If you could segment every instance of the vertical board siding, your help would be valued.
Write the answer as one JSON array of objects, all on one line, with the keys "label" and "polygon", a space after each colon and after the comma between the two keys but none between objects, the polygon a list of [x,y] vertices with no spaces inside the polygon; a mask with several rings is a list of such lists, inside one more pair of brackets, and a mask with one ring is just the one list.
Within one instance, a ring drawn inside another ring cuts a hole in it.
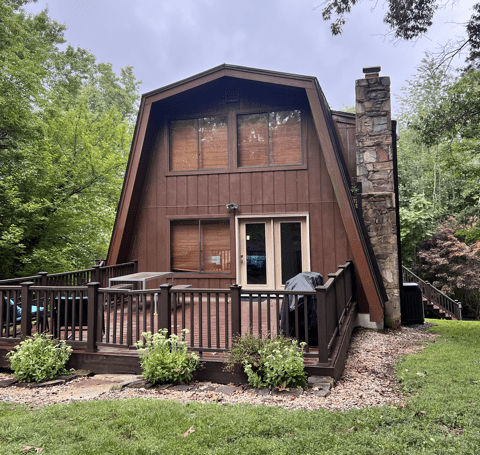
[{"label": "vertical board siding", "polygon": [[274,207],[276,213],[285,213],[286,191],[286,181],[285,177],[286,171],[276,171],[274,174],[274,182],[273,193],[275,205]]},{"label": "vertical board siding", "polygon": [[188,199],[187,190],[187,176],[178,176],[175,180],[177,188],[176,212],[177,215],[187,215],[187,197]]},{"label": "vertical board siding", "polygon": [[244,210],[248,213],[252,213],[252,173],[241,173],[240,176],[240,189],[241,195],[240,200],[242,211]]},{"label": "vertical board siding", "polygon": [[275,213],[274,196],[274,172],[262,172],[261,174],[263,178],[263,208],[262,213]]},{"label": "vertical board siding", "polygon": [[351,257],[349,255],[350,251],[348,239],[343,230],[343,223],[338,205],[339,204],[333,204],[335,221],[336,244],[335,249],[336,256],[334,261],[338,264],[341,264],[341,261],[337,262],[342,258],[347,257]]},{"label": "vertical board siding", "polygon": [[209,175],[208,178],[209,183],[208,190],[208,214],[219,214],[219,175],[213,174],[215,175]]},{"label": "vertical board siding", "polygon": [[[311,270],[320,272],[324,276],[337,271],[337,266],[351,259],[351,250],[341,218],[338,206],[311,118],[308,118],[305,127],[306,141],[305,157],[308,169],[286,169],[275,171],[267,169],[259,171],[232,173],[218,173],[195,175],[173,175],[168,173],[166,155],[168,151],[167,128],[165,124],[161,126],[158,139],[152,152],[146,178],[147,184],[139,206],[135,231],[132,235],[132,244],[128,259],[138,259],[138,271],[170,271],[169,217],[201,217],[210,215],[232,217],[232,230],[234,230],[233,213],[226,210],[225,203],[239,203],[238,215],[281,214],[309,213]],[[175,277],[175,285],[188,284],[194,287],[226,288],[237,281],[233,273],[224,277],[204,277],[179,275]],[[235,233],[232,231],[232,272],[235,272]]]},{"label": "vertical board siding", "polygon": [[252,188],[252,213],[262,213],[264,212],[262,204],[263,198],[263,188],[262,173],[255,173],[251,176]]},{"label": "vertical board siding", "polygon": [[198,212],[201,214],[209,214],[209,196],[208,175],[200,175],[198,178]]},{"label": "vertical board siding", "polygon": [[199,185],[199,177],[194,175],[187,177],[187,194],[186,213],[189,215],[197,215],[199,212],[198,204],[199,206],[198,197],[198,193],[202,190]]}]

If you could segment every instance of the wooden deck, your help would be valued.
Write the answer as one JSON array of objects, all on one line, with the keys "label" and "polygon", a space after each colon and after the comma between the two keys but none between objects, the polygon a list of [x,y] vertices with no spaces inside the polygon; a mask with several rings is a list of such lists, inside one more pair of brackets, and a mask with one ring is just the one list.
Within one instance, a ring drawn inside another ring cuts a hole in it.
[{"label": "wooden deck", "polygon": [[[232,334],[242,335],[249,333],[261,337],[278,334],[281,330],[280,313],[284,296],[291,295],[294,310],[287,319],[286,332],[298,340],[310,338],[309,329],[299,323],[303,317],[308,320],[307,310],[301,299],[314,299],[317,316],[311,346],[307,344],[304,355],[307,370],[312,374],[329,375],[337,379],[341,373],[355,319],[357,305],[353,293],[353,264],[348,263],[335,274],[331,274],[326,284],[311,291],[263,290],[261,295],[234,285],[227,289],[176,289],[167,283],[156,289],[139,290],[100,288],[100,283],[90,283],[85,286],[45,286],[29,283],[18,285],[0,285],[0,300],[5,303],[0,309],[0,367],[9,367],[4,354],[22,339],[38,331],[46,331],[55,337],[66,341],[74,350],[69,366],[89,369],[95,372],[141,372],[135,344],[143,341],[142,332],[154,332],[167,327],[171,332],[180,335],[183,328],[189,331],[186,338],[188,348],[200,354],[207,366],[199,374],[203,379],[232,382],[232,376],[224,376],[222,361],[232,342]],[[18,309],[22,309],[20,323],[13,326],[7,322]],[[32,314],[32,306],[43,308],[40,313]]]}]

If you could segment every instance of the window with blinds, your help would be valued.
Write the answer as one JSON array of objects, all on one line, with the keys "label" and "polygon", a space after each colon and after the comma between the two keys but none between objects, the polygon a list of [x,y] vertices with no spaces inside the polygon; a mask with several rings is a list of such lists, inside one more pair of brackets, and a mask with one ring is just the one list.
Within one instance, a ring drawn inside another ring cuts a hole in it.
[{"label": "window with blinds", "polygon": [[237,143],[238,167],[276,166],[302,164],[302,144],[301,111],[296,109],[291,111],[280,111],[260,114],[238,115],[237,120]]},{"label": "window with blinds", "polygon": [[228,124],[226,116],[217,116],[184,120],[178,120],[170,122],[170,171],[177,171],[194,170],[205,169],[223,169],[228,168]]},{"label": "window with blinds", "polygon": [[180,220],[182,221],[171,221],[171,270],[181,272],[226,273],[230,273],[231,269],[231,251],[230,220]]}]

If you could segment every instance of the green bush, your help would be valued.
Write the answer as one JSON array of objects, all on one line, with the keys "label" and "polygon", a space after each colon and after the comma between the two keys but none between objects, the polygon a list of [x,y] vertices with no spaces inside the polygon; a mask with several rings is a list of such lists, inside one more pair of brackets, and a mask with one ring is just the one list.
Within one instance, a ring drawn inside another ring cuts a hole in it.
[{"label": "green bush", "polygon": [[307,378],[307,374],[304,368],[303,349],[306,344],[302,342],[299,347],[297,341],[281,336],[261,339],[249,334],[242,337],[237,337],[233,340],[232,348],[226,361],[226,371],[232,371],[241,364],[248,379],[248,383],[255,388],[268,387],[305,387]]},{"label": "green bush", "polygon": [[167,329],[163,329],[155,334],[148,332],[142,334],[146,341],[144,345],[140,340],[136,344],[139,354],[143,377],[153,384],[160,384],[169,383],[176,384],[183,381],[187,383],[192,380],[194,371],[200,366],[199,357],[195,354],[187,351],[185,337],[189,330],[183,329],[181,338],[174,334],[167,338]]},{"label": "green bush", "polygon": [[60,375],[68,373],[65,366],[72,352],[72,348],[66,345],[65,341],[61,340],[55,340],[49,335],[37,333],[23,341],[7,354],[7,357],[10,362],[10,368],[12,369],[17,380],[29,382],[40,382],[49,379],[53,379]]}]

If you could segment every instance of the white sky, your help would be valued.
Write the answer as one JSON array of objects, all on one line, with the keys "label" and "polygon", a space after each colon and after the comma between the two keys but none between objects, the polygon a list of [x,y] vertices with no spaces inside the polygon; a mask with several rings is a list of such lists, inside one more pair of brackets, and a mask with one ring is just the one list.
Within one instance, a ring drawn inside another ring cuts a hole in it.
[{"label": "white sky", "polygon": [[[434,51],[449,39],[454,39],[462,35],[463,27],[453,24],[465,22],[471,15],[470,9],[476,0],[461,0],[437,13],[433,27],[427,36],[414,43],[392,43],[390,38],[384,36],[387,30],[382,20],[386,5],[376,0],[365,0],[348,14],[343,36],[331,37],[329,23],[322,21],[321,8],[315,9],[323,0],[81,0],[39,0],[36,4],[28,5],[27,10],[36,13],[48,6],[50,16],[68,27],[65,37],[70,44],[88,49],[101,61],[112,63],[116,71],[127,65],[133,66],[136,78],[143,81],[139,92],[144,93],[198,73],[223,63],[308,75],[317,77],[331,107],[337,109],[354,104],[354,80],[363,77],[362,67],[378,65],[382,67],[381,75],[391,76],[394,110],[399,107],[394,98],[414,75],[426,50]],[[463,63],[463,57],[457,63]]]}]

